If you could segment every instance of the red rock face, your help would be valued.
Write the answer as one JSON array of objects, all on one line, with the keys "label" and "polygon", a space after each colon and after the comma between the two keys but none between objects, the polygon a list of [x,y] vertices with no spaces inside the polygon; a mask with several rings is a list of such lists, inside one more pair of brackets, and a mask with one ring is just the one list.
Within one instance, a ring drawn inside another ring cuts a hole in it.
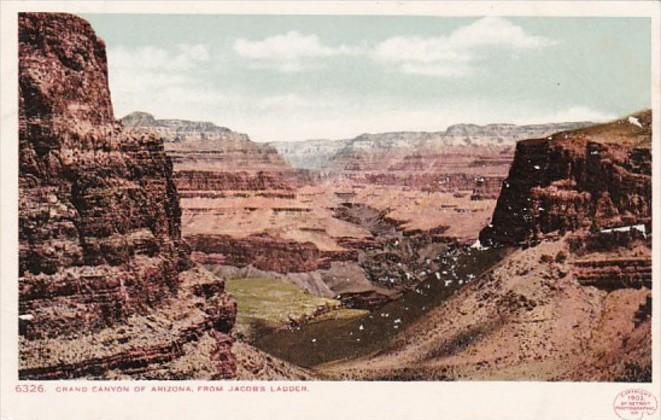
[{"label": "red rock face", "polygon": [[640,125],[624,120],[580,130],[558,133],[548,138],[522,141],[518,143],[515,158],[497,204],[491,225],[482,231],[480,237],[483,242],[514,244],[536,240],[550,233],[584,229],[600,230],[644,224],[649,232],[651,224],[651,111],[632,116]]},{"label": "red rock face", "polygon": [[267,235],[253,235],[246,238],[237,239],[227,235],[191,235],[187,239],[193,249],[204,251],[202,252],[195,252],[193,256],[195,261],[204,264],[224,264],[239,267],[245,267],[251,264],[258,269],[283,273],[305,272],[330,268],[331,261],[357,260],[357,253],[353,250],[321,251],[313,243],[303,242],[278,240]]},{"label": "red rock face", "polygon": [[[218,225],[229,227],[238,225],[239,221],[226,218],[226,211],[249,216],[259,206],[248,201],[264,202],[270,199],[280,200],[284,205],[272,207],[274,214],[310,212],[309,208],[301,209],[295,204],[296,190],[313,182],[312,177],[308,171],[290,167],[272,146],[251,141],[248,136],[208,122],[168,119],[157,119],[145,112],[134,112],[122,118],[123,125],[128,133],[155,132],[165,139],[165,151],[173,161],[175,182],[180,195],[185,226],[183,235],[194,251],[194,261],[205,264],[227,264],[238,267],[244,267],[251,264],[256,268],[284,273],[315,270],[330,265],[327,256],[312,243],[287,240],[272,237],[267,234],[239,237],[218,233]],[[228,209],[222,199],[235,199]],[[237,229],[242,235],[246,229]]]},{"label": "red rock face", "polygon": [[164,139],[166,151],[174,163],[175,181],[179,191],[204,191],[245,190],[249,191],[283,189],[293,189],[311,181],[307,171],[293,169],[286,163],[272,146],[251,141],[247,135],[208,122],[168,119],[157,119],[148,113],[134,112],[120,119],[127,131],[140,131],[149,130],[155,132]]},{"label": "red rock face", "polygon": [[273,171],[250,171],[241,170],[231,171],[219,170],[215,171],[203,170],[176,170],[175,179],[178,190],[188,192],[188,196],[203,196],[205,191],[247,191],[292,190],[304,184],[304,175],[296,171],[291,170]]},{"label": "red rock face", "polygon": [[[105,46],[85,20],[66,14],[26,13],[19,15],[19,190],[19,249],[20,377],[27,378],[109,377],[109,373],[147,377],[196,376],[196,372],[167,370],[167,364],[196,352],[193,345],[186,349],[182,345],[209,338],[218,343],[217,354],[208,360],[210,369],[206,376],[231,376],[234,368],[227,334],[233,324],[235,308],[223,293],[223,282],[194,268],[180,233],[181,212],[172,174],[172,164],[164,152],[162,139],[150,134],[124,134],[113,115],[107,80]],[[171,318],[176,312],[186,314],[174,327]],[[104,336],[103,344],[96,337]]]},{"label": "red rock face", "polygon": [[651,290],[652,271],[651,264],[651,260],[648,256],[646,257],[600,259],[598,260],[592,259],[578,260],[574,262],[576,277],[580,284],[588,286],[593,286],[607,290],[614,290],[620,288],[635,288],[646,287]]}]

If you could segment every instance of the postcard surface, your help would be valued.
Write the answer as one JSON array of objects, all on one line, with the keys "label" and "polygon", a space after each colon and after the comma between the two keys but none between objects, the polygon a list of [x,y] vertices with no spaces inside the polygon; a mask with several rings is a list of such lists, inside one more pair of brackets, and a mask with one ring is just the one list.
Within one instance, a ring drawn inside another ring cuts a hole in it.
[{"label": "postcard surface", "polygon": [[656,419],[660,415],[659,280],[659,193],[660,3],[654,2],[6,2],[2,4],[2,177],[2,266],[2,419],[125,419],[142,418],[332,419],[348,417],[414,419]]}]

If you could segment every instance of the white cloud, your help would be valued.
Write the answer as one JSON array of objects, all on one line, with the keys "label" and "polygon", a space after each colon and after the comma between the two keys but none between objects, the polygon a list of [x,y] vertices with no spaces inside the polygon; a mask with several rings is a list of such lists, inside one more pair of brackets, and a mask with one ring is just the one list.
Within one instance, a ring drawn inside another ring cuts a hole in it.
[{"label": "white cloud", "polygon": [[437,63],[424,63],[406,62],[401,64],[400,69],[403,73],[409,74],[420,75],[444,77],[461,77],[470,75],[474,73],[474,69],[469,65],[462,63],[449,64]]},{"label": "white cloud", "polygon": [[480,51],[496,48],[512,50],[523,49],[535,49],[549,46],[555,44],[551,40],[526,33],[522,28],[503,18],[497,17],[485,17],[457,29],[446,36],[433,37],[399,36],[389,38],[377,45],[371,54],[374,59],[388,65],[396,65],[398,69],[404,73],[445,77],[460,77],[470,75],[476,71],[476,64],[480,59]]},{"label": "white cloud", "polygon": [[545,38],[528,34],[520,27],[501,17],[484,17],[466,26],[458,28],[449,37],[452,44],[460,48],[468,48],[482,46],[506,46],[514,48],[536,48],[551,45],[555,42]]},{"label": "white cloud", "polygon": [[296,31],[289,32],[272,36],[261,40],[253,41],[242,38],[236,39],[233,44],[233,50],[240,56],[251,61],[251,66],[257,68],[271,68],[281,72],[299,72],[319,66],[316,60],[333,56],[355,54],[359,52],[358,48],[344,45],[334,46],[324,45],[316,34],[302,34]]},{"label": "white cloud", "polygon": [[243,57],[255,59],[268,59],[275,60],[279,59],[294,60],[309,57],[325,57],[340,54],[347,54],[350,50],[347,46],[332,47],[326,46],[321,43],[317,35],[307,35],[301,34],[296,31],[290,31],[285,34],[281,34],[266,38],[260,41],[251,41],[241,38],[235,40],[233,47],[236,52]]}]

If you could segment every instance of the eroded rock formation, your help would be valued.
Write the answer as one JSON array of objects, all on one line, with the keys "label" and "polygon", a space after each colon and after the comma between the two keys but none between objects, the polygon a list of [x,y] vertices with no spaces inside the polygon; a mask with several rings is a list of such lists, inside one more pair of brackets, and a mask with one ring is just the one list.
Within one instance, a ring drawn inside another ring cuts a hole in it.
[{"label": "eroded rock formation", "polygon": [[242,267],[249,265],[259,269],[283,273],[315,270],[329,265],[326,253],[308,241],[295,241],[262,231],[252,232],[249,228],[241,229],[239,224],[246,219],[263,223],[264,215],[259,210],[285,217],[289,214],[306,218],[312,209],[302,206],[296,202],[296,191],[312,181],[308,171],[290,167],[272,146],[251,141],[248,136],[207,122],[167,119],[155,119],[152,115],[142,112],[134,112],[121,119],[129,133],[156,132],[165,139],[165,151],[173,161],[175,183],[180,194],[183,213],[183,235],[192,248],[195,261],[205,264],[220,264]]},{"label": "eroded rock formation", "polygon": [[[517,126],[505,124],[484,126],[458,125],[437,133],[401,132],[362,135],[350,140],[261,144],[250,141],[247,136],[207,122],[156,119],[150,114],[136,112],[123,118],[124,125],[131,130],[153,129],[166,139],[165,150],[173,158],[175,178],[183,210],[183,236],[192,247],[195,261],[220,269],[225,266],[228,273],[309,274],[315,281],[299,282],[312,293],[322,285],[324,295],[352,300],[352,296],[369,296],[368,301],[383,301],[384,288],[396,291],[425,277],[433,274],[433,270],[415,256],[417,250],[436,247],[441,243],[474,242],[480,229],[487,223],[513,155],[513,141],[531,134],[545,134],[561,128],[576,127],[582,123]],[[353,207],[376,210],[375,219],[345,220],[342,209]],[[340,286],[335,262],[354,267],[344,283],[353,283],[355,287]],[[388,235],[371,232],[369,225],[379,218],[390,219]],[[392,254],[413,262],[395,264]],[[290,167],[275,149],[292,165],[301,169]],[[393,248],[381,255],[383,247]],[[380,299],[371,298],[376,291]]]},{"label": "eroded rock formation", "polygon": [[312,271],[329,268],[332,260],[357,260],[356,252],[352,250],[322,251],[310,242],[301,242],[290,240],[279,240],[268,235],[251,235],[245,238],[239,239],[226,235],[199,234],[188,237],[192,248],[205,251],[194,253],[194,260],[204,264],[221,264],[242,267],[250,265],[261,270],[283,273],[292,273]]},{"label": "eroded rock formation", "polygon": [[234,376],[236,368],[229,333],[235,318],[235,306],[223,291],[223,281],[193,266],[181,237],[180,210],[170,162],[163,148],[162,139],[149,133],[125,133],[114,119],[108,86],[105,46],[86,21],[70,14],[24,13],[19,15],[19,264],[20,378],[27,379],[140,377],[147,378],[224,378]]},{"label": "eroded rock formation", "polygon": [[[299,142],[275,142],[269,143],[294,167],[318,170],[327,170],[369,168],[371,162],[377,165],[387,159],[395,165],[403,165],[416,157],[424,157],[427,162],[433,162],[434,154],[447,155],[445,159],[453,160],[453,155],[463,154],[471,159],[485,152],[489,153],[489,148],[496,150],[502,147],[506,150],[519,140],[546,136],[555,132],[589,126],[588,122],[562,123],[526,125],[504,124],[490,124],[482,126],[473,124],[458,124],[450,126],[444,131],[432,132],[417,132],[411,131],[376,133],[365,133],[351,139],[336,140],[318,139]],[[497,160],[497,156],[489,156],[488,160]],[[508,165],[510,160],[501,162]],[[376,169],[384,169],[381,165]]]},{"label": "eroded rock formation", "polygon": [[[591,229],[595,231],[640,225],[651,227],[651,112],[647,111],[625,119],[584,129],[558,133],[546,138],[522,141],[517,144],[516,154],[494,213],[491,225],[481,232],[480,237],[483,243],[495,243],[516,244],[538,240],[548,234],[581,229]],[[632,124],[631,117],[639,124]]]},{"label": "eroded rock formation", "polygon": [[647,256],[638,257],[578,260],[574,261],[574,269],[577,280],[580,284],[588,286],[593,286],[607,290],[613,290],[621,288],[635,288],[646,287],[651,290],[652,282],[652,274],[651,259]]},{"label": "eroded rock formation", "polygon": [[273,147],[251,141],[247,135],[207,122],[170,119],[156,119],[150,114],[142,112],[134,112],[120,119],[128,131],[152,130],[156,132],[164,139],[166,151],[174,163],[175,181],[180,191],[260,190],[293,189],[308,181],[307,172],[290,168]]},{"label": "eroded rock formation", "polygon": [[373,358],[342,361],[321,367],[325,374],[339,378],[382,380],[387,379],[494,380],[565,380],[651,382],[651,282],[651,112],[645,111],[611,123],[560,133],[541,139],[525,140],[518,143],[514,162],[501,192],[492,222],[480,235],[481,245],[510,245],[487,250],[507,252],[501,261],[406,328]]}]

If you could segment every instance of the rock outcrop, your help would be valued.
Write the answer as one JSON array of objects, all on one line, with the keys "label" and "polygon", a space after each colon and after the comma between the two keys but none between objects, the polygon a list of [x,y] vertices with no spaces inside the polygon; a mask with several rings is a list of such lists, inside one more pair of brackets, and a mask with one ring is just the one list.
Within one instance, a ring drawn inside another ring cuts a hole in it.
[{"label": "rock outcrop", "polygon": [[298,187],[308,180],[306,172],[292,168],[284,161],[275,148],[268,145],[254,142],[245,134],[235,132],[227,128],[217,126],[210,122],[191,121],[174,119],[156,119],[150,114],[142,112],[134,112],[122,118],[122,122],[128,131],[153,130],[165,140],[165,150],[174,163],[175,179],[179,191],[199,190],[203,191],[234,190],[258,190],[291,189]]},{"label": "rock outcrop", "polygon": [[482,243],[520,244],[537,240],[549,234],[581,229],[589,229],[595,231],[643,225],[648,231],[651,226],[651,111],[646,111],[615,122],[577,130],[557,133],[546,138],[527,140],[518,143],[514,160],[495,209],[492,222],[480,235]]},{"label": "rock outcrop", "polygon": [[253,235],[243,238],[233,238],[228,235],[199,234],[189,236],[188,241],[193,249],[202,250],[194,253],[194,259],[198,262],[204,264],[222,264],[241,268],[250,265],[261,270],[282,273],[295,273],[312,271],[330,268],[331,261],[353,260],[357,259],[357,253],[353,250],[321,250],[310,242],[301,242],[290,240],[281,240],[272,237],[267,234]]},{"label": "rock outcrop", "polygon": [[644,257],[612,258],[604,259],[587,259],[574,261],[574,269],[577,280],[580,284],[587,286],[592,286],[606,290],[613,290],[623,288],[638,288],[645,287],[651,290],[652,282],[652,262],[648,255]]},{"label": "rock outcrop", "polygon": [[235,376],[236,362],[231,352],[232,340],[228,334],[234,322],[235,305],[223,291],[223,281],[194,266],[181,236],[181,211],[172,174],[172,165],[165,153],[162,139],[149,133],[126,133],[114,119],[108,86],[105,46],[85,20],[69,14],[23,13],[19,15],[19,330],[19,376],[23,379],[106,378],[125,377],[156,378],[226,378]]}]

